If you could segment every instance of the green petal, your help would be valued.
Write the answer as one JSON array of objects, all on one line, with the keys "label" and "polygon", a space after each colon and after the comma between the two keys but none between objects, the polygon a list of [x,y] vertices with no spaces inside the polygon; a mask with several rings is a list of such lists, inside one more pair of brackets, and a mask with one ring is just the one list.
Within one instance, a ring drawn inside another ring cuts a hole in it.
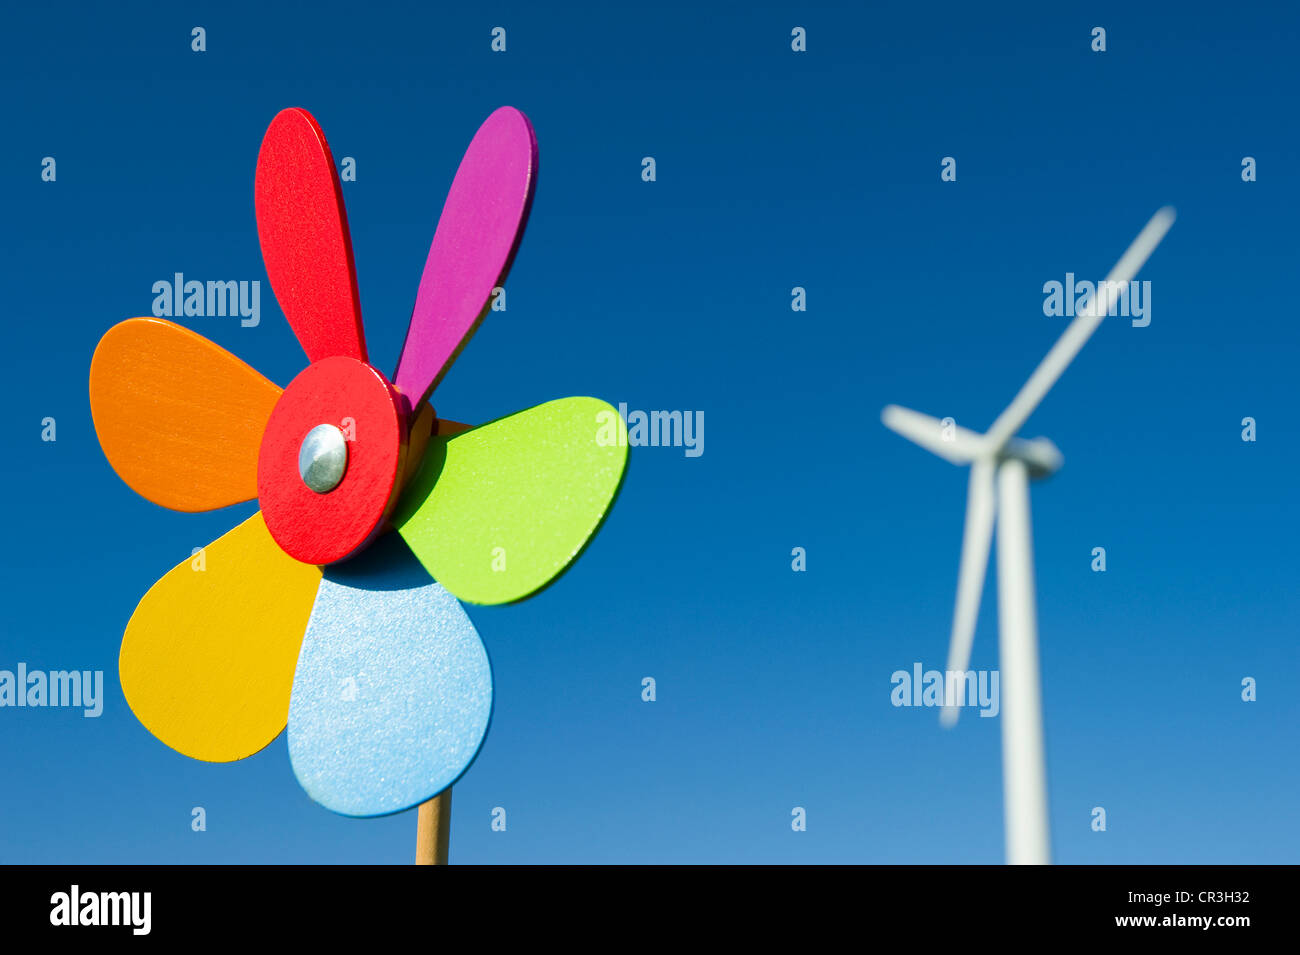
[{"label": "green petal", "polygon": [[618,411],[605,402],[586,396],[552,401],[456,435],[430,438],[420,470],[403,495],[394,522],[398,531],[432,577],[461,600],[477,604],[498,604],[521,600],[547,585],[569,566],[601,524],[620,488],[627,460],[626,430]]}]

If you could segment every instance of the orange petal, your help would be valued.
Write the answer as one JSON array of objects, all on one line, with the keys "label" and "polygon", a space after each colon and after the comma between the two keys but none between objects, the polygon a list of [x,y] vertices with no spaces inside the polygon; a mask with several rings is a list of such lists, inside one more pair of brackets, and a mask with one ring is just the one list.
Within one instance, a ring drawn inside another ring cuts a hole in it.
[{"label": "orange petal", "polygon": [[134,317],[113,327],[102,338],[93,356],[90,377],[90,400],[94,426],[107,459],[121,479],[143,497],[170,509],[189,512],[209,510],[253,499],[257,496],[257,461],[262,434],[281,389],[226,350],[194,332],[166,320]]},{"label": "orange petal", "polygon": [[118,664],[122,689],[134,714],[159,740],[189,757],[216,762],[236,760],[257,753],[285,728],[298,653],[322,575],[322,568],[290,559],[272,539],[259,512],[162,577],[144,596],[126,628]]}]

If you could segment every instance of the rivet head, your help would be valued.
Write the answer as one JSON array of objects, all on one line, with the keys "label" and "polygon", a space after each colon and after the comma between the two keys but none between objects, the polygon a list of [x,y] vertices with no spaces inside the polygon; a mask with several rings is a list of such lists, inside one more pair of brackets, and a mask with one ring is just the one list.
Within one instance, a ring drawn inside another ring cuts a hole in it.
[{"label": "rivet head", "polygon": [[341,429],[329,424],[322,424],[310,429],[300,447],[298,462],[300,475],[307,487],[317,494],[329,493],[340,484],[346,471],[348,459],[347,443]]}]

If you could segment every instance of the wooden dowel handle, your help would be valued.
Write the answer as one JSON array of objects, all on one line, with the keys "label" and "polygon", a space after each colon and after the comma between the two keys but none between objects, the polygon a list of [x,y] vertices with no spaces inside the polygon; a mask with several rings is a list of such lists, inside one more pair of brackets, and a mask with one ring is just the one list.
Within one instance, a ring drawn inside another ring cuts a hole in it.
[{"label": "wooden dowel handle", "polygon": [[448,787],[442,793],[419,806],[417,812],[417,834],[416,865],[446,865],[448,861],[452,789]]}]

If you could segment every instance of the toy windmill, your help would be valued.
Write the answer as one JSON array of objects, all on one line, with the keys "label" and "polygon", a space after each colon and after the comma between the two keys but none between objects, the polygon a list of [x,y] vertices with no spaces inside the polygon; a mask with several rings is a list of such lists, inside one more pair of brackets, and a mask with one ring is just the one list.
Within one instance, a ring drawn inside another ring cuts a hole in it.
[{"label": "toy windmill", "polygon": [[256,172],[256,212],[262,252],[274,293],[311,363],[283,391],[223,348],[176,324],[155,318],[132,318],[108,330],[95,351],[90,374],[91,409],[101,446],[116,473],[141,496],[175,511],[205,511],[257,498],[260,511],[163,576],[144,596],[126,627],[119,664],[122,689],[134,714],[157,738],[188,757],[220,763],[259,752],[286,728],[293,771],[312,799],[345,816],[378,816],[420,806],[416,861],[446,861],[451,786],[477,757],[490,721],[494,684],[485,648],[457,599],[484,605],[518,601],[546,586],[569,566],[599,527],[621,485],[627,442],[607,438],[619,415],[603,402],[583,396],[552,401],[474,428],[436,417],[430,395],[482,320],[514,257],[530,211],[539,161],[535,134],[523,113],[507,107],[496,110],[475,134],[455,176],[430,248],[402,353],[391,381],[368,360],[341,184],[322,129],[305,109],[285,109],[274,118],[263,140]]}]

